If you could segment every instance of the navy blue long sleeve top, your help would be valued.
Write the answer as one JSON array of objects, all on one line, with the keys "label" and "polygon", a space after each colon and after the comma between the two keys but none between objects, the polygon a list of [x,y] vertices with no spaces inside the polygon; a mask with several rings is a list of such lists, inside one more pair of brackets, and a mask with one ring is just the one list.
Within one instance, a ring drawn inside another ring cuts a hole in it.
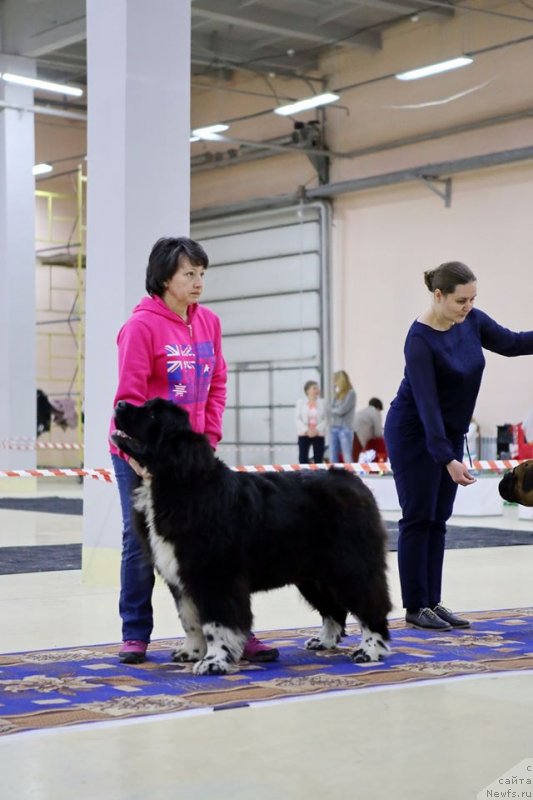
[{"label": "navy blue long sleeve top", "polygon": [[405,360],[405,372],[396,397],[393,401],[389,412],[396,431],[409,431],[422,425],[428,451],[437,463],[447,464],[455,458],[453,446],[448,437],[466,433],[472,417],[485,365],[483,348],[506,356],[533,355],[533,332],[513,332],[501,326],[480,309],[473,309],[462,323],[454,325],[446,331],[437,330],[415,320],[408,332],[404,348]]}]

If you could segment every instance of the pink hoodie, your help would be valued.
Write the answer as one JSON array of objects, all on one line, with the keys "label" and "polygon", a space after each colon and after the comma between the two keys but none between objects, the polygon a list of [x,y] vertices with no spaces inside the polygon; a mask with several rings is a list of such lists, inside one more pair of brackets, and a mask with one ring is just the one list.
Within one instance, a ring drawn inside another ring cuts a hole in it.
[{"label": "pink hoodie", "polygon": [[[221,327],[219,317],[208,309],[195,303],[188,308],[188,324],[167,306],[159,296],[143,298],[118,334],[119,380],[113,406],[121,399],[137,405],[156,397],[172,400],[187,410],[194,430],[206,434],[212,446],[216,447],[222,436],[222,417],[226,400],[226,367],[221,348]],[[123,454],[110,442],[111,453]],[[111,419],[111,431],[115,429],[114,418]]]}]

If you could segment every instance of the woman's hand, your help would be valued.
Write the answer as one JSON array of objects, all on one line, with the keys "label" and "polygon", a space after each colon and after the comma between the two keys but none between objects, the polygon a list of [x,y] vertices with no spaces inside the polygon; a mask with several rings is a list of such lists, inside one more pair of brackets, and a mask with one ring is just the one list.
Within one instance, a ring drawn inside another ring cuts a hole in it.
[{"label": "woman's hand", "polygon": [[463,486],[467,486],[477,481],[471,474],[466,465],[457,460],[453,460],[446,465],[446,467],[452,479],[455,483]]}]

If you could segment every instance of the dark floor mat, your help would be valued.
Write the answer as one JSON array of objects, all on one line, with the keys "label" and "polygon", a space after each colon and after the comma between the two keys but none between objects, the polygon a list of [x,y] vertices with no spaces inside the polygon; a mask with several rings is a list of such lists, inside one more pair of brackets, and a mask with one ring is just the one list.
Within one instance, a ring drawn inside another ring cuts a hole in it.
[{"label": "dark floor mat", "polygon": [[83,515],[83,498],[48,497],[36,498],[12,497],[14,498],[0,498],[0,509],[30,511],[61,514],[79,515]]},{"label": "dark floor mat", "polygon": [[[0,547],[0,574],[11,574],[81,569],[81,544],[68,544],[64,545],[24,546]],[[533,532],[470,527],[449,526],[447,536],[447,549],[455,549],[528,545],[533,545]],[[389,541],[389,551],[397,551],[398,525],[393,522],[385,522]]]},{"label": "dark floor mat", "polygon": [[81,569],[81,544],[64,544],[60,545],[49,545],[0,547],[0,574],[10,574],[75,570]]},{"label": "dark floor mat", "polygon": [[[508,546],[533,544],[533,531],[515,530],[469,526],[468,527],[449,525],[447,530],[446,549],[459,549]],[[384,523],[387,530],[389,542],[389,550],[397,551],[398,528],[397,523],[388,521]]]}]

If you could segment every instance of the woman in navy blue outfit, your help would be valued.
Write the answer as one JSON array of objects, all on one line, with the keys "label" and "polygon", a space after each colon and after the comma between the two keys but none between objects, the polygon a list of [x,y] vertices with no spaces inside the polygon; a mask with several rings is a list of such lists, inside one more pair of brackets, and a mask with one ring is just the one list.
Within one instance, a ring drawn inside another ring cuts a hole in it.
[{"label": "woman in navy blue outfit", "polygon": [[469,627],[470,622],[441,605],[442,570],[445,545],[446,522],[451,515],[458,485],[467,486],[476,481],[463,462],[464,438],[473,414],[485,364],[483,348],[506,356],[533,355],[533,331],[516,333],[502,327],[483,312],[473,307],[477,289],[476,277],[467,266],[459,262],[449,262],[424,273],[425,283],[432,296],[431,306],[410,326],[404,347],[405,361],[404,377],[386,418],[385,437],[402,512],[399,524],[398,559],[403,604],[406,609],[406,622],[414,627],[440,630]]}]

